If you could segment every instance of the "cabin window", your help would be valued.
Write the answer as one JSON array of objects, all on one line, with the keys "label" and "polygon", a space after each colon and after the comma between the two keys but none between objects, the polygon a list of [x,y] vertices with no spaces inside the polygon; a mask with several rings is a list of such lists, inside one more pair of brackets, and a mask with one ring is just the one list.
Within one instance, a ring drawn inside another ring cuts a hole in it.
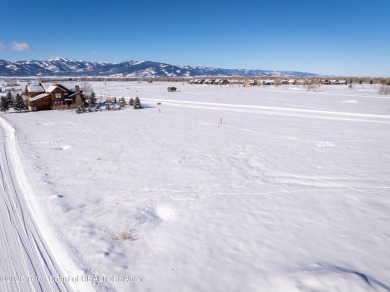
[{"label": "cabin window", "polygon": [[62,98],[61,93],[55,93],[55,98],[61,98],[61,96]]}]

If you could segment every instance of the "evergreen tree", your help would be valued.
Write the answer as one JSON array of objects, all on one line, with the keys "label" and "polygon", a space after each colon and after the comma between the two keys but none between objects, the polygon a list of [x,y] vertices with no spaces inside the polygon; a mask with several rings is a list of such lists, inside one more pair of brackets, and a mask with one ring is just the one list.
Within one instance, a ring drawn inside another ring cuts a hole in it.
[{"label": "evergreen tree", "polygon": [[88,103],[87,111],[89,112],[93,112],[93,107],[91,102]]},{"label": "evergreen tree", "polygon": [[9,105],[8,105],[6,96],[2,96],[0,100],[0,111],[4,111],[5,114],[9,108]]},{"label": "evergreen tree", "polygon": [[21,95],[18,93],[16,96],[15,101],[13,106],[14,108],[14,110],[21,112],[21,110],[26,110],[26,106]]},{"label": "evergreen tree", "polygon": [[6,97],[6,101],[8,105],[8,108],[12,106],[14,102],[13,97],[11,91],[8,91]]},{"label": "evergreen tree", "polygon": [[82,108],[79,106],[75,109],[75,113],[79,114],[83,112]]},{"label": "evergreen tree", "polygon": [[134,99],[132,98],[130,98],[129,102],[129,106],[134,106]]},{"label": "evergreen tree", "polygon": [[91,105],[95,104],[96,100],[96,95],[93,90],[90,95],[89,102]]},{"label": "evergreen tree", "polygon": [[139,98],[137,96],[136,99],[135,98],[133,108],[136,109],[140,109],[141,107],[141,103]]},{"label": "evergreen tree", "polygon": [[119,100],[119,104],[120,108],[124,108],[126,105],[126,103],[124,97],[121,97]]}]

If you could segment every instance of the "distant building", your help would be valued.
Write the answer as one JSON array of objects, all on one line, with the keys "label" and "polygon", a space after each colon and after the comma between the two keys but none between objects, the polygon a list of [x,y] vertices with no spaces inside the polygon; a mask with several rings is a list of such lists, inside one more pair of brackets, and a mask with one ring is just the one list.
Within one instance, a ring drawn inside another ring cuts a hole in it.
[{"label": "distant building", "polygon": [[236,79],[232,79],[230,80],[229,80],[231,85],[237,85],[242,83],[242,81]]},{"label": "distant building", "polygon": [[231,82],[227,79],[217,79],[214,84],[219,85],[229,85],[230,83]]},{"label": "distant building", "polygon": [[32,84],[27,84],[25,88],[25,93],[27,97],[27,106],[29,110],[37,111],[42,110],[49,110],[61,108],[74,108],[82,103],[85,99],[79,84],[75,83],[44,83],[40,82],[39,84],[34,83]]},{"label": "distant building", "polygon": [[275,83],[275,81],[273,80],[263,80],[263,85],[274,85]]},{"label": "distant building", "polygon": [[330,80],[330,84],[335,85],[345,85],[347,84],[347,80],[340,80],[336,79],[338,80]]},{"label": "distant building", "polygon": [[168,92],[176,92],[177,88],[175,87],[168,87]]}]

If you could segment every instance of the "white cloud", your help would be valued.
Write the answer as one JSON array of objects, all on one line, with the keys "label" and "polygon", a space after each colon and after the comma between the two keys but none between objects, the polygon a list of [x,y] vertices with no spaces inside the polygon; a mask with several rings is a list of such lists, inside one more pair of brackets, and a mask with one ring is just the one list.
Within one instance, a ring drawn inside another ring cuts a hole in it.
[{"label": "white cloud", "polygon": [[15,51],[31,51],[32,49],[27,43],[23,42],[19,43],[17,42],[13,42],[12,45],[12,50]]},{"label": "white cloud", "polygon": [[5,46],[0,43],[0,51],[6,50]]},{"label": "white cloud", "polygon": [[62,58],[61,56],[50,56],[48,60],[58,60]]}]

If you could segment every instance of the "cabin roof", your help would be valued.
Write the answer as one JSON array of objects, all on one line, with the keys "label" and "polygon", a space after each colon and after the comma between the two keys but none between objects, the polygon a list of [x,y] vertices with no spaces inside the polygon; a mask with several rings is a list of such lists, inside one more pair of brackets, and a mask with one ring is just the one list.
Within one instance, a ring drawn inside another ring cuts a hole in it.
[{"label": "cabin roof", "polygon": [[43,94],[40,94],[32,98],[29,98],[29,101],[35,101],[41,99],[50,95],[51,94],[45,93],[41,93]]},{"label": "cabin roof", "polygon": [[49,86],[46,90],[46,92],[52,93],[50,92],[52,92],[56,89],[58,88],[65,92],[66,90],[59,86],[55,85],[53,85]]},{"label": "cabin roof", "polygon": [[37,93],[44,92],[44,89],[38,84],[29,84],[27,85],[27,89],[30,93],[31,92]]}]

